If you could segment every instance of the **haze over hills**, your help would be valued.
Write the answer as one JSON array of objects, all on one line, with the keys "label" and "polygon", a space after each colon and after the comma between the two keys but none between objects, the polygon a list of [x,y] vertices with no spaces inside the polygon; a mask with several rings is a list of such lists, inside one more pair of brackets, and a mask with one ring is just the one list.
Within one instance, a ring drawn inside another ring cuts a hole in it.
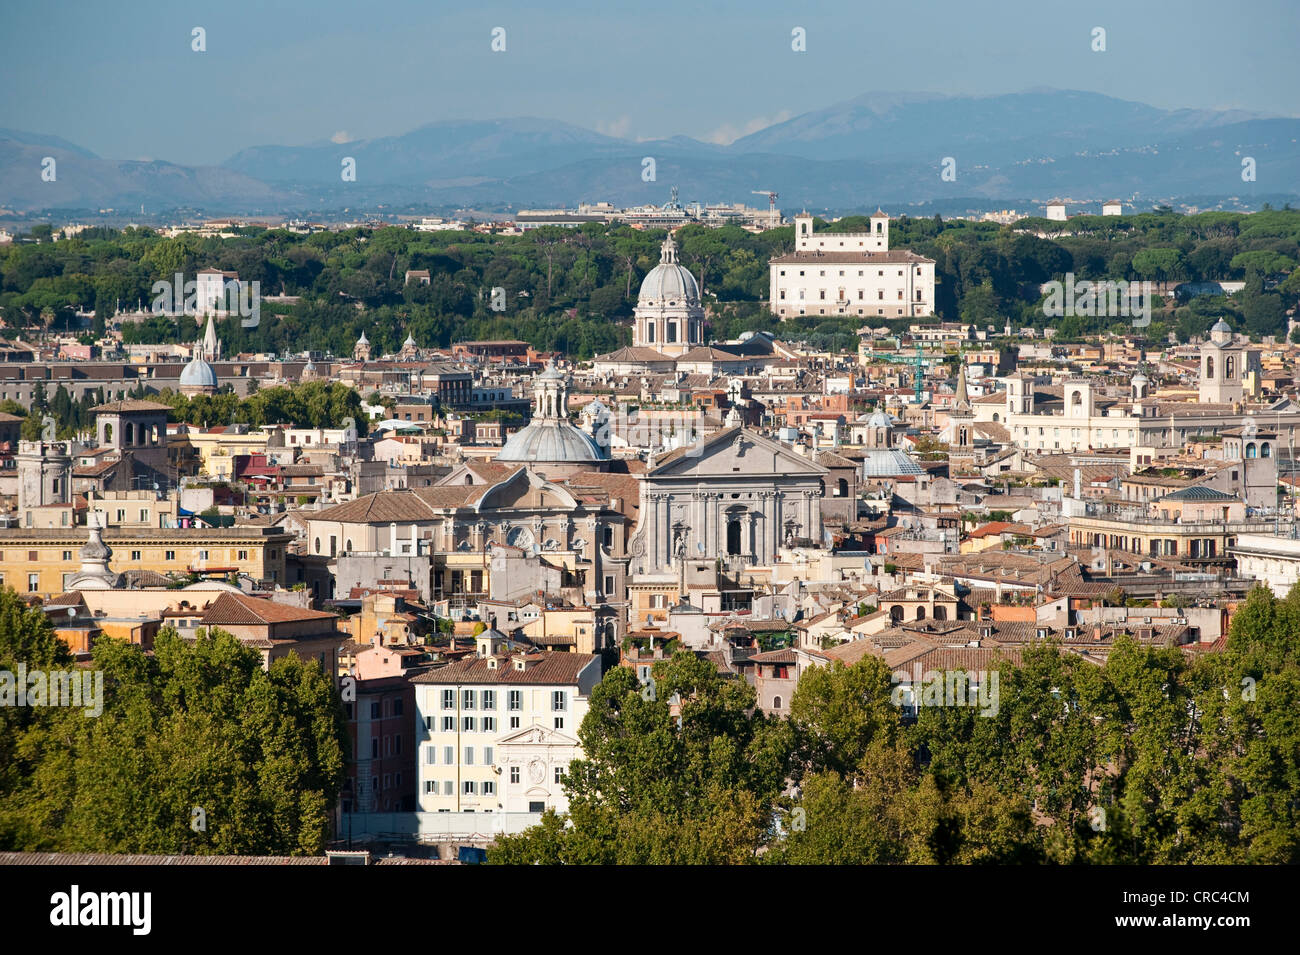
[{"label": "haze over hills", "polygon": [[[1249,205],[1255,196],[1300,195],[1300,119],[1267,117],[1242,111],[1166,110],[1083,91],[1033,90],[989,97],[957,97],[926,93],[873,93],[791,118],[721,147],[682,136],[641,143],[558,122],[534,118],[431,122],[401,135],[342,143],[324,141],[301,146],[267,145],[243,149],[216,167],[186,167],[169,163],[103,159],[58,137],[0,130],[0,206],[21,210],[185,206],[213,213],[293,213],[334,208],[505,208],[572,206],[584,198],[627,205],[666,200],[670,185],[678,185],[683,200],[761,202],[751,190],[772,188],[781,194],[780,206],[840,210],[961,197],[1027,202],[1059,196],[1097,199],[1118,197],[1145,205],[1186,196],[1221,197]],[[41,181],[40,160],[49,154],[59,162],[56,182]],[[1241,181],[1241,159],[1249,155],[1257,162],[1257,182]],[[341,181],[342,157],[356,159],[357,181]],[[956,181],[940,178],[943,157],[956,160]],[[642,180],[643,157],[655,159],[655,181]]]}]

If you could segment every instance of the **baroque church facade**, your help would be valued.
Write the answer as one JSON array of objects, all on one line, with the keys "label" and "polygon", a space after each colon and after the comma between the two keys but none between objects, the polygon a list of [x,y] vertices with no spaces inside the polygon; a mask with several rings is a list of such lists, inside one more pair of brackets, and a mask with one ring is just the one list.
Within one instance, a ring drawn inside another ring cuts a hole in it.
[{"label": "baroque church facade", "polygon": [[742,427],[725,429],[695,445],[675,450],[661,459],[642,477],[640,519],[629,545],[632,574],[659,575],[677,573],[683,560],[723,558],[730,565],[744,566],[772,561],[782,547],[797,544],[820,546],[824,535],[822,507],[830,470],[796,453],[792,448]]}]

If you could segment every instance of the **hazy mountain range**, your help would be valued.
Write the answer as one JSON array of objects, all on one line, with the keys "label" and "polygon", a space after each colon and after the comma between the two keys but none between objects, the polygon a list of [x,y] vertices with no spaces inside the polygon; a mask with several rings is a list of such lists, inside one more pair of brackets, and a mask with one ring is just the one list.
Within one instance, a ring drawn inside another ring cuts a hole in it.
[{"label": "hazy mountain range", "polygon": [[[214,167],[105,159],[58,137],[0,129],[0,208],[29,213],[45,209],[191,209],[211,213],[306,213],[334,209],[507,208],[573,206],[580,200],[606,200],[625,205],[666,201],[670,186],[678,186],[682,200],[764,203],[752,190],[776,190],[780,207],[842,210],[968,197],[996,202],[1121,198],[1142,206],[1191,196],[1254,203],[1257,197],[1300,196],[1300,119],[1272,117],[1238,111],[1166,110],[1083,91],[1033,90],[1004,96],[970,97],[918,93],[874,93],[791,118],[721,147],[682,136],[643,143],[622,139],[561,122],[534,118],[433,122],[400,135],[348,142],[248,147]],[[58,162],[55,182],[41,180],[41,160],[50,155]],[[1242,181],[1242,157],[1255,158],[1257,182]],[[355,159],[356,182],[340,179],[343,158]],[[955,161],[955,181],[941,178],[945,156]],[[655,179],[643,180],[644,158],[654,158]]]}]

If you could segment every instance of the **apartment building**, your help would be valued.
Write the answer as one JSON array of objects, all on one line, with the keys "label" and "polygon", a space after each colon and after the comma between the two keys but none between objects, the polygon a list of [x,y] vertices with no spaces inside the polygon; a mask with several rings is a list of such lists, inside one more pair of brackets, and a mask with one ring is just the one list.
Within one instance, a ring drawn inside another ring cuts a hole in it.
[{"label": "apartment building", "polygon": [[[158,574],[216,576],[238,573],[274,583],[284,584],[286,551],[294,536],[274,528],[254,527],[169,529],[122,526],[105,529],[103,538],[113,551],[116,572],[151,571]],[[18,591],[46,596],[66,592],[68,580],[80,571],[79,550],[86,544],[88,532],[85,527],[59,528],[14,528],[0,530],[0,586],[9,586]]]},{"label": "apartment building", "polygon": [[568,802],[561,783],[571,761],[581,755],[576,731],[587,711],[590,691],[602,676],[599,656],[564,652],[521,651],[501,632],[489,629],[477,637],[477,655],[412,678],[415,685],[418,807],[423,812],[567,812]]}]

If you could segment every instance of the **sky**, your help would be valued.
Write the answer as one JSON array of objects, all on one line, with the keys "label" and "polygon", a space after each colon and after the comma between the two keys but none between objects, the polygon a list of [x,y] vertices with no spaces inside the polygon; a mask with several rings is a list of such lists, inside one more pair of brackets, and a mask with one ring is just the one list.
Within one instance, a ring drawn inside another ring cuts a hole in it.
[{"label": "sky", "polygon": [[[532,116],[560,120],[633,140],[684,135],[721,144],[770,124],[870,92],[901,90],[988,96],[1040,87],[1086,90],[1166,108],[1243,109],[1267,115],[1300,116],[1300,1],[1260,0],[1247,4],[1217,0],[1027,0],[818,0],[802,4],[764,0],[538,0],[527,3],[430,0],[316,0],[301,3],[234,0],[44,0],[33,5],[6,0],[0,12],[0,127],[57,135],[104,157],[216,165],[246,146],[352,140],[397,134],[437,120]],[[792,50],[794,29],[804,30],[806,51]],[[205,52],[193,50],[195,27],[204,30]],[[1092,50],[1097,27],[1105,30],[1105,51]]]}]

